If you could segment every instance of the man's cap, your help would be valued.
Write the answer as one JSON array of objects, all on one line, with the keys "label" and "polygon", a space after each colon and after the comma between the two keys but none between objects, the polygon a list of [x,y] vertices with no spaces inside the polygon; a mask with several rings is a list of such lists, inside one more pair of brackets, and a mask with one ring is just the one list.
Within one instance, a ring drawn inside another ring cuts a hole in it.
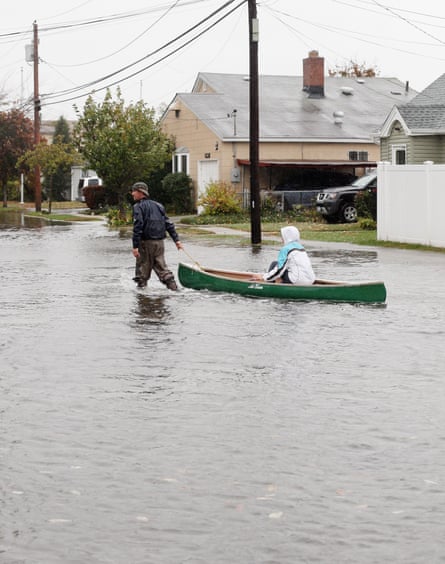
[{"label": "man's cap", "polygon": [[131,190],[134,191],[138,191],[149,197],[148,187],[146,183],[142,182],[137,182],[132,186]]}]

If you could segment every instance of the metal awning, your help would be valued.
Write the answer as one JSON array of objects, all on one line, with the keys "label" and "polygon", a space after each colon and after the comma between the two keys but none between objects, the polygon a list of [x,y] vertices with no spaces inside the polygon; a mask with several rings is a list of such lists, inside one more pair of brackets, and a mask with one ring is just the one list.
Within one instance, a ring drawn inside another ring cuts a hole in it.
[{"label": "metal awning", "polygon": [[[344,167],[355,168],[360,167],[373,168],[377,166],[377,161],[358,161],[353,160],[337,161],[321,161],[297,160],[293,161],[287,160],[260,160],[258,164],[261,167],[282,167],[305,168],[337,168]],[[250,166],[250,160],[246,159],[237,159],[238,165],[242,166]]]}]

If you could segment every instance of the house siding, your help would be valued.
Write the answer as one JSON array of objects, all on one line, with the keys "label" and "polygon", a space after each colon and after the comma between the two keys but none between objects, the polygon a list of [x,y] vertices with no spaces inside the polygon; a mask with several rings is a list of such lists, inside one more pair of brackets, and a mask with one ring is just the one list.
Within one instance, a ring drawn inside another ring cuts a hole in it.
[{"label": "house siding", "polygon": [[[198,167],[198,162],[207,159],[214,159],[218,161],[218,167],[220,175],[220,179],[225,180],[230,179],[231,170],[233,167],[233,162],[231,144],[223,144],[212,131],[199,120],[196,117],[189,109],[182,104],[177,103],[174,110],[169,112],[164,118],[162,124],[163,133],[173,138],[176,148],[183,147],[187,147],[189,154],[189,175],[193,182],[195,201],[197,197]],[[178,118],[176,116],[179,109]]]},{"label": "house siding", "polygon": [[437,164],[445,164],[445,140],[443,136],[420,136],[410,137],[403,134],[391,134],[391,136],[386,138],[381,138],[381,161],[392,162],[392,148],[396,145],[406,145],[406,163],[411,165],[422,164],[426,161],[432,161]]},{"label": "house siding", "polygon": [[260,159],[293,160],[302,161],[306,160],[311,161],[315,160],[324,161],[336,160],[337,161],[345,161],[349,160],[349,152],[352,151],[368,152],[368,161],[377,161],[380,157],[380,149],[378,145],[362,143],[358,145],[354,143],[334,143],[314,142],[278,143],[262,142],[259,147]]},{"label": "house siding", "polygon": [[417,136],[412,138],[413,151],[414,157],[410,160],[408,164],[422,164],[426,161],[432,161],[437,164],[445,164],[444,145],[444,141],[443,136]]},{"label": "house siding", "polygon": [[413,153],[413,142],[412,138],[402,134],[394,135],[388,138],[384,138],[381,140],[380,153],[382,161],[392,162],[392,151],[394,146],[406,146],[406,156],[407,162],[406,164],[410,163]]}]

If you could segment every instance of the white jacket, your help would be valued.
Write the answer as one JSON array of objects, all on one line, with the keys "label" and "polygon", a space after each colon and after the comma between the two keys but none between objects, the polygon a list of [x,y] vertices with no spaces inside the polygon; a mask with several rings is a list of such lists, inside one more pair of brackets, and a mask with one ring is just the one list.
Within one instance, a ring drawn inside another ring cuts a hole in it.
[{"label": "white jacket", "polygon": [[283,239],[284,245],[279,253],[277,263],[272,269],[263,276],[265,281],[272,281],[282,277],[286,271],[291,284],[304,285],[312,284],[315,280],[315,276],[310,259],[300,241],[300,235],[298,229],[293,226],[287,226],[281,229],[281,234]]}]

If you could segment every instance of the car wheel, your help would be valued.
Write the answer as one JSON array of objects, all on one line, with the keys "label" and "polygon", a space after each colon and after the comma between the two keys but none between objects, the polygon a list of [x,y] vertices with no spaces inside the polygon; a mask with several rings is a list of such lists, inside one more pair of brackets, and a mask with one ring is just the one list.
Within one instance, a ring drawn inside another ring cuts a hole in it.
[{"label": "car wheel", "polygon": [[347,203],[342,207],[340,215],[341,221],[345,223],[352,223],[357,221],[357,210],[355,204],[351,203]]}]

